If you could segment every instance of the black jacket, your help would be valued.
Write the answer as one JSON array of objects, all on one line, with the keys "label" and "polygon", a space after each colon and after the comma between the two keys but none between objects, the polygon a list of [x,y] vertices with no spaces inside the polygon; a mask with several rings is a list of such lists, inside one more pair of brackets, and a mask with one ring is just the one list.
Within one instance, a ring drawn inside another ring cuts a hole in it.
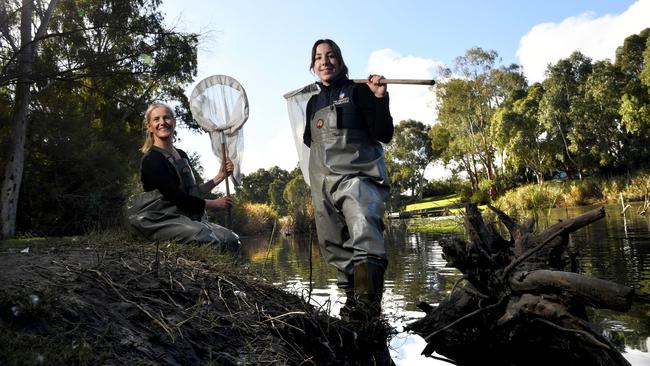
[{"label": "black jacket", "polygon": [[304,144],[310,147],[311,141],[310,122],[316,111],[333,104],[337,107],[337,128],[356,128],[365,129],[371,138],[383,143],[388,143],[392,138],[394,129],[392,117],[390,114],[388,94],[383,98],[377,98],[366,84],[356,84],[344,76],[333,82],[329,87],[319,83],[321,91],[309,99],[306,110],[307,120],[303,137]]},{"label": "black jacket", "polygon": [[[145,191],[150,191],[158,189],[165,199],[171,202],[190,217],[200,217],[205,209],[205,200],[191,195],[180,188],[180,179],[173,166],[165,157],[161,152],[152,149],[145,154],[141,161],[141,180]],[[182,158],[189,160],[187,154],[180,149],[176,149]]]}]

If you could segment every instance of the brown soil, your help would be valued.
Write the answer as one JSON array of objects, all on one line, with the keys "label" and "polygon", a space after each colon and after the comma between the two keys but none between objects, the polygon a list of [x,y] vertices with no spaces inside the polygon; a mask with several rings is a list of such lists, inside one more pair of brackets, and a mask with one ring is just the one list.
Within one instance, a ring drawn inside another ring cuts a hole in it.
[{"label": "brown soil", "polygon": [[21,253],[21,249],[0,249],[0,365],[28,364],[184,365],[195,364],[232,365],[291,365],[312,364],[323,365],[366,364],[377,349],[385,351],[387,332],[375,337],[361,336],[340,320],[317,311],[298,297],[254,278],[241,267],[222,257],[207,254],[207,250],[162,245],[158,250],[152,244],[140,243],[119,246],[111,242],[98,244],[88,237],[72,241],[46,242],[50,248]]}]

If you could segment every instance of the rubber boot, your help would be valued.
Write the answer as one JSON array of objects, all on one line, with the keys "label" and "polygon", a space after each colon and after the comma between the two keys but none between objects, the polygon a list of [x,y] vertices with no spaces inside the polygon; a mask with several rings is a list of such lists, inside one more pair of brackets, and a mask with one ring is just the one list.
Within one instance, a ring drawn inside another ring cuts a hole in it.
[{"label": "rubber boot", "polygon": [[341,319],[346,322],[350,322],[350,314],[352,314],[356,307],[357,302],[355,297],[354,288],[349,288],[345,290],[346,297],[346,301],[340,310],[339,315]]},{"label": "rubber boot", "polygon": [[384,265],[370,261],[363,261],[355,264],[354,269],[354,289],[356,301],[355,311],[351,315],[353,320],[366,322],[378,319],[381,314],[381,301],[383,292],[384,278]]},{"label": "rubber boot", "polygon": [[384,321],[381,320],[381,302],[383,291],[385,266],[381,263],[370,261],[365,261],[354,264],[354,287],[356,302],[354,311],[350,313],[350,324],[357,333],[359,337],[357,346],[359,350],[357,354],[359,364],[379,366],[394,366],[387,344],[390,331]]},{"label": "rubber boot", "polygon": [[354,310],[356,306],[356,301],[354,289],[354,276],[345,274],[346,281],[344,283],[340,283],[340,287],[345,291],[346,301],[340,310],[339,315],[342,320],[347,322],[350,321],[350,315]]}]

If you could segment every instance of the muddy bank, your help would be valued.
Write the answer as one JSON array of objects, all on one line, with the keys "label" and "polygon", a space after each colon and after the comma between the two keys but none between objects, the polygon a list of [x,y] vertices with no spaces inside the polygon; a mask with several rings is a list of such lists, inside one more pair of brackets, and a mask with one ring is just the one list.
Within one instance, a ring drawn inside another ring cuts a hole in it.
[{"label": "muddy bank", "polygon": [[234,265],[230,259],[214,255],[209,249],[172,246],[159,247],[146,243],[93,242],[92,237],[41,243],[37,249],[24,250],[29,244],[12,249],[0,246],[0,364],[154,364],[177,365],[200,364],[228,365],[249,364],[293,365],[308,364],[326,365],[365,364],[375,348],[385,347],[388,334],[377,337],[359,336],[340,320],[318,311],[301,299],[258,279],[242,265]]}]

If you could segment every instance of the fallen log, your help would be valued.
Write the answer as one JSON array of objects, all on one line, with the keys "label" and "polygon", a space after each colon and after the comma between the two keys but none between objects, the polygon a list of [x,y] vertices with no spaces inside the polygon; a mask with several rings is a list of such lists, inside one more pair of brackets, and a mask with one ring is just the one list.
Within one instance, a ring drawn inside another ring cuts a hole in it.
[{"label": "fallen log", "polygon": [[634,302],[649,302],[648,295],[623,285],[577,273],[577,260],[569,245],[569,234],[604,217],[604,209],[600,208],[558,223],[539,233],[533,233],[533,220],[527,220],[520,224],[498,209],[491,207],[509,234],[507,239],[501,235],[495,224],[486,224],[476,205],[468,205],[465,224],[468,241],[456,238],[440,241],[448,266],[458,268],[463,275],[448,298],[437,307],[421,304],[420,309],[426,312],[426,316],[408,326],[408,330],[420,335],[428,342],[422,354],[430,357],[435,352],[459,364],[467,365],[482,364],[487,360],[500,365],[536,365],[559,364],[584,365],[629,365],[614,345],[599,332],[588,320],[586,306],[627,312]]},{"label": "fallen log", "polygon": [[629,311],[637,294],[634,289],[612,282],[575,273],[558,271],[542,270],[515,273],[510,279],[510,286],[516,293],[535,293],[539,294],[550,293],[571,297],[575,300],[591,307],[621,311]]}]

